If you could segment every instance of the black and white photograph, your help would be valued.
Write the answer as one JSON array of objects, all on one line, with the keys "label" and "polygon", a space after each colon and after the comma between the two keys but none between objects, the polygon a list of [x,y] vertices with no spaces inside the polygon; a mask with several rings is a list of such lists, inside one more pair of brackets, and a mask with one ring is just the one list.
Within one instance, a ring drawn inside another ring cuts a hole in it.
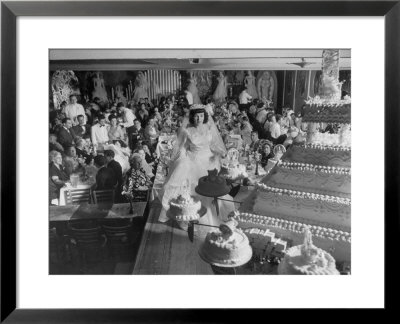
[{"label": "black and white photograph", "polygon": [[351,48],[331,48],[251,49],[70,49],[49,48],[48,103],[49,114],[48,137],[49,275],[351,275],[351,145],[351,55]]}]

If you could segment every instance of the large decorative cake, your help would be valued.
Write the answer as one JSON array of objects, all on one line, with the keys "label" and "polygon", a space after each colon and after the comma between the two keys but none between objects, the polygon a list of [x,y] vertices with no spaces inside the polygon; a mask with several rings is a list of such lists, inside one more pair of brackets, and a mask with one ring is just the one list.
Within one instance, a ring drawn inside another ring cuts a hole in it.
[{"label": "large decorative cake", "polygon": [[350,261],[351,257],[351,233],[345,231],[317,225],[309,225],[309,223],[301,222],[299,218],[294,218],[291,220],[277,216],[279,215],[266,216],[248,213],[237,213],[233,218],[238,221],[238,226],[247,234],[251,231],[250,241],[257,245],[261,245],[265,244],[267,238],[264,236],[272,236],[271,232],[274,234],[273,237],[278,237],[284,241],[288,242],[288,246],[299,245],[304,241],[303,231],[305,227],[308,227],[312,234],[315,245],[332,254],[335,259],[339,261]]},{"label": "large decorative cake", "polygon": [[201,205],[201,201],[196,198],[191,196],[188,192],[185,192],[170,201],[170,207],[168,211],[168,216],[178,221],[189,221],[198,220],[200,217],[200,211],[202,207]]},{"label": "large decorative cake", "polygon": [[327,123],[334,123],[349,124],[351,121],[351,105],[349,100],[336,101],[334,102],[317,98],[308,102],[304,108],[303,117],[302,122],[311,122],[318,123],[322,122]]},{"label": "large decorative cake", "polygon": [[[321,102],[314,100],[306,107],[303,122],[308,122],[307,144],[297,143],[291,145],[274,168],[260,181],[255,183],[255,188],[239,207],[240,214],[235,217],[239,223],[239,227],[248,231],[252,230],[253,236],[263,241],[259,233],[265,234],[267,230],[275,233],[277,237],[288,242],[289,246],[301,244],[303,227],[309,226],[315,238],[315,246],[310,250],[317,255],[314,260],[324,265],[321,269],[309,264],[300,247],[294,247],[286,251],[288,255],[284,265],[289,260],[299,260],[306,263],[298,267],[304,272],[335,272],[330,264],[334,264],[333,256],[339,262],[351,262],[351,152],[350,99],[336,103],[337,97],[323,98]],[[335,134],[318,133],[318,129],[324,124],[335,123],[335,127],[339,125],[339,132]]]},{"label": "large decorative cake", "polygon": [[270,216],[273,215],[284,215],[283,218],[294,219],[298,219],[303,222],[327,227],[331,227],[339,229],[350,230],[351,199],[343,198],[334,196],[324,195],[316,193],[283,189],[272,187],[263,183],[256,183],[257,193],[254,197],[252,211],[257,214]]},{"label": "large decorative cake", "polygon": [[218,169],[208,170],[208,175],[200,178],[198,182],[198,186],[196,186],[195,191],[199,194],[204,196],[213,197],[217,197],[225,195],[229,193],[231,189],[227,184],[225,178],[218,176]]},{"label": "large decorative cake", "polygon": [[351,148],[329,146],[325,145],[309,144],[302,145],[296,144],[291,146],[282,158],[282,161],[296,162],[316,165],[320,165],[338,167],[351,168]]},{"label": "large decorative cake", "polygon": [[219,230],[210,232],[207,235],[204,242],[199,249],[199,255],[206,262],[219,267],[235,267],[240,266],[248,262],[252,256],[252,250],[247,237],[241,230],[236,228],[237,222],[231,218],[230,220],[220,225]]},{"label": "large decorative cake", "polygon": [[278,268],[278,274],[283,275],[338,275],[339,273],[337,269],[335,259],[327,252],[313,245],[310,232],[306,227],[304,237],[304,241],[303,245],[294,246],[287,251]]},{"label": "large decorative cake", "polygon": [[281,162],[280,160],[277,167],[273,169],[263,181],[263,183],[268,183],[269,186],[282,189],[289,189],[294,191],[313,192],[317,194],[335,196],[345,198],[350,198],[351,190],[351,173],[349,168],[344,168],[328,167],[301,163],[293,162]]}]

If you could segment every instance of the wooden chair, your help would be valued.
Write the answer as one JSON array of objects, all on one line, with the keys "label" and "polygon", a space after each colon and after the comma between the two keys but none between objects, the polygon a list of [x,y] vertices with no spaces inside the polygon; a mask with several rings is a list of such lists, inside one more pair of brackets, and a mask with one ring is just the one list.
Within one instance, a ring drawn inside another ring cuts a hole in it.
[{"label": "wooden chair", "polygon": [[81,204],[87,203],[85,204],[87,204],[91,202],[91,191],[90,187],[85,189],[69,189],[65,191],[65,199],[66,205]]},{"label": "wooden chair", "polygon": [[114,220],[108,220],[102,223],[102,227],[107,238],[107,243],[109,250],[110,254],[115,258],[121,259],[125,257],[132,258],[133,254],[133,247],[135,242],[137,241],[138,235],[136,235],[131,221],[126,219],[116,219]]},{"label": "wooden chair", "polygon": [[107,238],[103,233],[101,228],[96,222],[92,221],[75,221],[69,223],[69,234],[71,241],[72,245],[75,245],[78,251],[79,261],[81,268],[86,268],[89,264],[93,264],[102,261],[104,258],[104,248],[107,242]]},{"label": "wooden chair", "polygon": [[115,190],[113,189],[109,189],[111,190],[94,190],[93,193],[93,200],[94,204],[98,204],[100,202],[109,202],[114,203],[115,195]]},{"label": "wooden chair", "polygon": [[144,202],[149,201],[150,195],[150,190],[135,190],[132,192],[133,196],[131,199],[132,202]]},{"label": "wooden chair", "polygon": [[60,264],[61,262],[61,248],[60,239],[56,232],[56,228],[50,228],[49,231],[49,258],[50,264]]}]

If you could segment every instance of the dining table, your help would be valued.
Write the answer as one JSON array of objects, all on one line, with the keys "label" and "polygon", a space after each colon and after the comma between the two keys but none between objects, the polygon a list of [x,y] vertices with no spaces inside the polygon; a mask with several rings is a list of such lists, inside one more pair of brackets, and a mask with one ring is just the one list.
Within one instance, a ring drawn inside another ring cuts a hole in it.
[{"label": "dining table", "polygon": [[141,217],[144,216],[145,210],[147,206],[147,202],[132,202],[132,211],[130,203],[116,203],[106,202],[104,203],[57,206],[49,206],[49,221],[52,222],[89,219],[115,219]]}]

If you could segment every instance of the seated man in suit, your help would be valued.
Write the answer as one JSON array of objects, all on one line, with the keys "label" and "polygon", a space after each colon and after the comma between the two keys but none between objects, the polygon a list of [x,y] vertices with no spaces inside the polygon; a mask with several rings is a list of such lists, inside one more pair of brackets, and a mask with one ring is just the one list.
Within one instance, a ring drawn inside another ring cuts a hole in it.
[{"label": "seated man in suit", "polygon": [[145,137],[144,128],[143,129],[141,123],[137,118],[134,122],[134,127],[130,136],[132,136],[130,138],[131,150],[135,150],[139,143],[144,140]]},{"label": "seated man in suit", "polygon": [[115,195],[115,201],[119,202],[122,201],[122,196],[121,196],[123,180],[122,175],[122,168],[119,162],[115,160],[114,159],[115,155],[114,151],[110,150],[105,150],[104,153],[107,163],[107,168],[112,169],[117,179],[117,185]]},{"label": "seated man in suit", "polygon": [[107,168],[107,161],[104,155],[97,155],[94,159],[94,163],[95,165],[98,169],[96,177],[96,190],[106,190],[113,189],[117,185],[118,181],[117,177],[114,172],[111,168]]},{"label": "seated man in suit", "polygon": [[85,123],[85,119],[83,115],[77,115],[78,125],[72,127],[72,129],[76,137],[84,138],[85,139],[90,138],[90,126],[86,124]]},{"label": "seated man in suit", "polygon": [[72,122],[70,118],[64,118],[62,121],[62,126],[59,130],[58,137],[59,143],[63,146],[64,150],[68,147],[73,146],[74,144],[75,135],[72,129]]}]

